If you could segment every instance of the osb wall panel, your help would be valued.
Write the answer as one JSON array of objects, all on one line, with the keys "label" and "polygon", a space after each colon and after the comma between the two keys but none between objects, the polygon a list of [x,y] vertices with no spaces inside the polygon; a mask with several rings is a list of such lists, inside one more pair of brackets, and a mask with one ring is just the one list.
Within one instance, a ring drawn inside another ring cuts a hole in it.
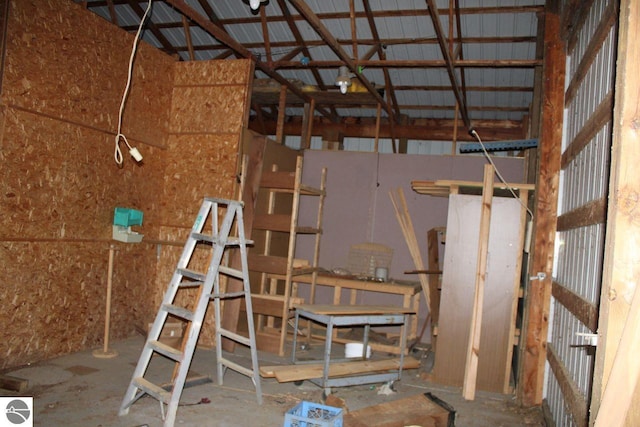
[{"label": "osb wall panel", "polygon": [[152,225],[159,222],[159,202],[157,186],[162,179],[162,150],[152,147],[145,147],[144,167],[133,165],[129,158],[125,158],[126,167],[119,169],[112,160],[111,138],[103,133],[74,124],[44,117],[30,112],[8,109],[5,115],[3,141],[0,157],[3,166],[0,170],[0,186],[4,200],[0,210],[0,236],[7,238],[40,239],[110,239],[113,210],[116,206],[144,208],[144,230],[146,234]]},{"label": "osb wall panel", "polygon": [[[0,369],[34,362],[58,355],[94,347],[102,346],[109,249],[109,243],[69,242],[62,244],[54,242],[0,242],[0,258],[4,266],[0,271],[0,298],[3,302],[2,328]],[[115,244],[111,321],[111,338],[116,339],[131,335],[150,317],[150,308],[144,304],[145,296],[153,292],[153,281],[146,280],[148,274],[154,274],[147,266],[154,265],[154,253],[141,245]]]},{"label": "osb wall panel", "polygon": [[[174,60],[141,42],[136,61],[133,84],[126,111],[123,131],[144,155],[144,164],[136,165],[125,152],[125,166],[118,169],[113,160],[113,140],[133,37],[103,21],[73,2],[62,0],[12,1],[9,18],[0,129],[0,242],[0,295],[4,309],[0,316],[0,354],[7,355],[0,360],[0,369],[37,361],[73,351],[100,346],[104,330],[104,311],[113,209],[118,206],[140,209],[146,214],[141,230],[150,240],[158,235],[165,160],[165,143]],[[114,265],[111,337],[116,338],[131,335],[151,318],[158,306],[152,303],[158,292],[155,281],[156,247],[147,243],[134,245],[115,242],[117,250]]]},{"label": "osb wall panel", "polygon": [[164,214],[163,224],[181,227],[191,227],[204,197],[237,198],[236,189],[237,182],[236,177],[237,157],[239,134],[215,135],[200,135],[173,135],[168,138],[167,163],[163,199],[164,206],[162,210]]},{"label": "osb wall panel", "polygon": [[[171,111],[170,132],[166,145],[167,149],[165,155],[167,167],[165,172],[162,201],[162,240],[178,243],[175,245],[164,245],[158,262],[157,275],[157,288],[165,290],[182,251],[181,245],[186,239],[204,197],[238,198],[237,177],[239,161],[238,156],[243,128],[246,124],[248,109],[248,89],[253,67],[251,62],[246,60],[232,61],[208,61],[176,63],[174,71],[175,76]],[[213,313],[210,309],[201,333],[199,345],[211,346],[214,342]],[[196,251],[194,263],[206,269],[209,251]],[[193,304],[194,293],[185,292],[178,300],[182,305]]]},{"label": "osb wall panel", "polygon": [[249,60],[238,60],[236,61],[206,61],[182,63],[176,64],[174,89],[171,113],[173,118],[170,125],[170,132],[175,133],[231,133],[239,135],[246,122],[249,82],[251,76],[252,64]]},{"label": "osb wall panel", "polygon": [[248,84],[252,70],[251,61],[247,60],[215,60],[213,61],[182,62],[176,64],[177,71],[174,75],[174,85],[177,87],[181,86],[208,85],[212,86],[235,85],[240,90],[247,92]]},{"label": "osb wall panel", "polygon": [[[6,66],[4,72],[3,95],[6,104],[113,132],[117,129],[119,108],[127,77],[129,60],[133,40],[132,36],[68,0],[15,1],[11,1],[7,41]],[[159,145],[163,142],[171,93],[166,86],[172,79],[173,60],[142,41],[138,46],[130,95],[127,102],[123,128],[129,138]],[[164,80],[165,84],[157,84]]]}]

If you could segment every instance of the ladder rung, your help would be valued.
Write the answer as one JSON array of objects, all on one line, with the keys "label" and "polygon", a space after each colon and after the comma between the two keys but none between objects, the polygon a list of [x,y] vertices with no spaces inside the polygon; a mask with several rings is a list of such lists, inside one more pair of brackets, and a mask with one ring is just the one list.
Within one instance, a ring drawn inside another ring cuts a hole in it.
[{"label": "ladder rung", "polygon": [[243,272],[239,270],[224,266],[220,265],[222,266],[219,266],[219,272],[228,276],[234,277],[241,280],[245,277],[243,277]]},{"label": "ladder rung", "polygon": [[[236,237],[231,237],[227,240],[226,245],[229,246],[239,246],[242,242],[242,240]],[[254,241],[244,239],[245,246],[249,246],[254,244]]]},{"label": "ladder rung", "polygon": [[178,317],[189,321],[193,321],[194,315],[192,311],[185,308],[174,305],[169,304],[165,304],[161,306],[165,311]]},{"label": "ladder rung", "polygon": [[201,281],[182,281],[178,284],[179,288],[190,288],[202,286],[204,283]]},{"label": "ladder rung", "polygon": [[234,341],[245,345],[246,346],[250,346],[250,339],[241,335],[222,328],[219,328],[218,331],[222,336],[230,339]]},{"label": "ladder rung", "polygon": [[148,344],[153,350],[177,362],[181,362],[183,358],[183,352],[179,349],[177,349],[159,341],[149,341]]},{"label": "ladder rung", "polygon": [[245,367],[229,360],[230,359],[222,358],[221,357],[220,361],[223,365],[228,367],[247,376],[252,377],[253,375],[253,370]]},{"label": "ladder rung", "polygon": [[314,227],[302,226],[298,226],[300,227],[296,227],[296,232],[299,234],[322,234],[322,229]]},{"label": "ladder rung", "polygon": [[171,396],[170,392],[157,385],[154,384],[142,377],[138,377],[133,380],[136,387],[160,401],[164,402],[165,404],[169,402]]},{"label": "ladder rung", "polygon": [[206,275],[201,273],[186,269],[178,268],[180,269],[177,269],[178,273],[185,277],[201,282],[204,282]]},{"label": "ladder rung", "polygon": [[198,241],[203,241],[215,244],[217,244],[217,243],[219,239],[216,237],[202,233],[196,232],[192,232],[191,235],[192,238]]},{"label": "ladder rung", "polygon": [[[199,241],[205,241],[216,245],[235,246],[239,246],[243,241],[237,237],[230,237],[225,240],[220,240],[219,237],[214,236],[196,232],[192,232],[191,235],[192,238]],[[254,242],[250,240],[244,240],[245,245],[252,245]]]},{"label": "ladder rung", "polygon": [[241,296],[245,296],[245,292],[243,291],[238,291],[240,292],[236,292],[217,294],[210,294],[210,298],[220,298],[224,299],[240,297]]}]

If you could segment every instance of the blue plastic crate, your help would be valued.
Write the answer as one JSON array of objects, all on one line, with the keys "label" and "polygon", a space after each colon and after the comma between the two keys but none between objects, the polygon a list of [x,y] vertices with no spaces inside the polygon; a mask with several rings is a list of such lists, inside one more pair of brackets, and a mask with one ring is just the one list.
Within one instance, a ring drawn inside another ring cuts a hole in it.
[{"label": "blue plastic crate", "polygon": [[311,402],[303,401],[297,405],[285,414],[284,427],[343,427],[343,410],[340,408],[333,407]]}]

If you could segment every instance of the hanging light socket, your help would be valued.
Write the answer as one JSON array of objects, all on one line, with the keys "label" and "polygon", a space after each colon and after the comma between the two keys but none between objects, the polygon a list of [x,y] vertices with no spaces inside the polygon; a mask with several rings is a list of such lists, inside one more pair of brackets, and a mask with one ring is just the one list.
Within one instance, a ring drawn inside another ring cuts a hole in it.
[{"label": "hanging light socket", "polygon": [[335,85],[340,87],[341,94],[346,94],[348,88],[351,84],[351,78],[349,70],[347,66],[340,66],[338,74],[335,81]]},{"label": "hanging light socket", "polygon": [[260,3],[263,2],[268,1],[266,0],[250,0],[249,2],[252,10],[256,10],[260,7]]}]

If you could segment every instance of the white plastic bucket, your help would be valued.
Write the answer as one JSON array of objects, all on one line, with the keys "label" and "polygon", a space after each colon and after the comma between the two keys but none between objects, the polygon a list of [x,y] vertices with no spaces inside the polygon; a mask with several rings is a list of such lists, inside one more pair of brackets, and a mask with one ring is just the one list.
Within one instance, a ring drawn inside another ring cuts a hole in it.
[{"label": "white plastic bucket", "polygon": [[[345,346],[345,358],[362,358],[363,350],[363,343],[347,343]],[[371,346],[368,345],[367,348],[366,357],[367,359],[371,357]]]}]

